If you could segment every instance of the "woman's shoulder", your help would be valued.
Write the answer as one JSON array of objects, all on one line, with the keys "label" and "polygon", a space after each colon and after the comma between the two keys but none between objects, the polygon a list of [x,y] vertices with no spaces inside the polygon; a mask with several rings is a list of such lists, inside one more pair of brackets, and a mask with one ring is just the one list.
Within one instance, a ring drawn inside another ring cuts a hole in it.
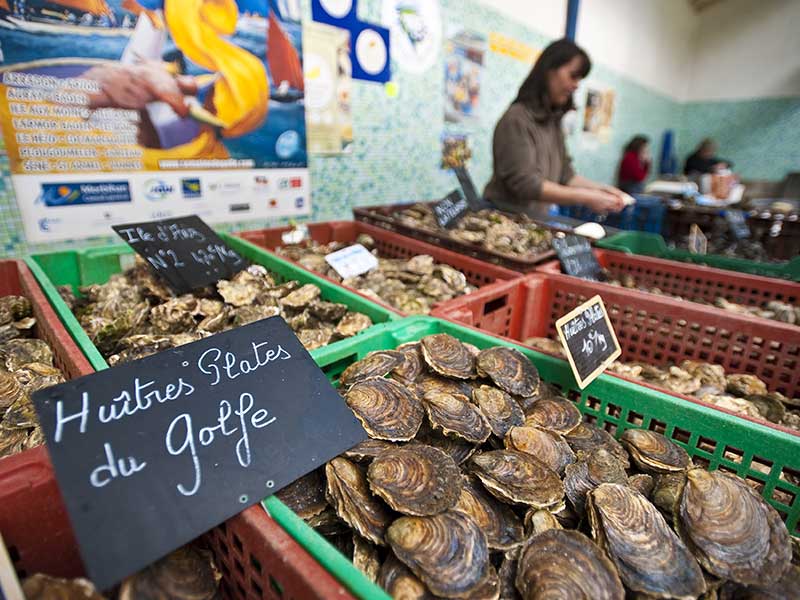
[{"label": "woman's shoulder", "polygon": [[520,102],[514,102],[509,107],[501,118],[501,120],[518,122],[519,121],[530,121],[531,119],[530,109]]}]

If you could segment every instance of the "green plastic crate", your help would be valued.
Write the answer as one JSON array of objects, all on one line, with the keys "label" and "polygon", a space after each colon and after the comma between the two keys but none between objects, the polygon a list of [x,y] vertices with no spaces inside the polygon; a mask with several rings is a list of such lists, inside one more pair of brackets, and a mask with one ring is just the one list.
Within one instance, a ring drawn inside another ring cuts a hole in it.
[{"label": "green plastic crate", "polygon": [[630,253],[651,256],[666,259],[703,264],[713,267],[764,276],[800,281],[800,255],[785,263],[768,263],[714,254],[707,255],[695,254],[685,250],[668,248],[666,243],[661,235],[651,233],[630,231],[617,234],[596,242],[597,247]]},{"label": "green plastic crate", "polygon": [[[447,333],[481,348],[503,345],[517,348],[534,362],[543,380],[559,386],[587,418],[618,437],[628,428],[645,428],[659,431],[686,449],[697,464],[712,469],[721,469],[763,484],[762,494],[779,512],[793,535],[800,537],[800,487],[778,479],[784,473],[800,479],[800,438],[762,426],[613,377],[602,375],[582,391],[578,389],[568,363],[563,360],[536,352],[474,329],[430,317],[410,317],[402,320],[374,327],[355,340],[349,340],[313,351],[312,357],[335,385],[344,368],[375,350],[387,349],[437,333]],[[364,599],[387,598],[386,594],[369,581],[338,551],[277,499],[272,496],[264,501],[265,508],[284,529],[357,597]],[[775,500],[772,495],[777,489],[792,499],[788,505]]]},{"label": "green plastic crate", "polygon": [[[109,366],[55,289],[57,285],[70,285],[76,291],[79,286],[106,283],[110,276],[123,270],[129,264],[133,264],[133,250],[125,244],[31,255],[26,261],[62,322],[94,368],[98,370]],[[268,269],[279,283],[289,280],[316,284],[322,291],[321,297],[327,301],[345,304],[350,309],[367,315],[377,324],[401,318],[398,314],[315,274],[277,257],[242,239],[225,234],[219,234],[228,245],[253,263],[262,265]]]}]

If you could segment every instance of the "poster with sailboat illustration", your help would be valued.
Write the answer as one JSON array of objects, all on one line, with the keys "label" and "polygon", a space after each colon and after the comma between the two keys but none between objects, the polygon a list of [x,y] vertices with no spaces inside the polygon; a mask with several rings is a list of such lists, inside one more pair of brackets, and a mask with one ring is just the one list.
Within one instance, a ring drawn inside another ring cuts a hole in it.
[{"label": "poster with sailboat illustration", "polygon": [[29,243],[109,235],[112,224],[196,214],[213,223],[310,213],[310,188],[307,165],[300,0],[0,0],[0,122],[11,168],[15,191]]}]

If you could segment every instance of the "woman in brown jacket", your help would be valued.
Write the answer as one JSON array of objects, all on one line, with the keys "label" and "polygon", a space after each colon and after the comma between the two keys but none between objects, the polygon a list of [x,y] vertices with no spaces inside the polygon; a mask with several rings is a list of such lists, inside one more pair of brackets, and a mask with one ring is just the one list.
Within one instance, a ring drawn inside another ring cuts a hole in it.
[{"label": "woman in brown jacket", "polygon": [[565,143],[560,121],[566,112],[575,108],[572,96],[581,81],[591,70],[591,62],[586,52],[569,40],[561,39],[550,44],[541,54],[528,77],[522,85],[515,100],[498,122],[493,139],[494,173],[484,192],[485,198],[499,209],[528,215],[535,218],[546,217],[548,204],[586,206],[596,212],[616,212],[624,207],[625,194],[613,186],[597,183],[575,173]]}]

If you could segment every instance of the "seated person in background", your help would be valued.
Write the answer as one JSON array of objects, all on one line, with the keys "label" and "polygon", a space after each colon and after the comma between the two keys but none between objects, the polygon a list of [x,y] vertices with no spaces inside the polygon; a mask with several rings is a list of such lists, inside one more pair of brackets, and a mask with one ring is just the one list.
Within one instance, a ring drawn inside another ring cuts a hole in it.
[{"label": "seated person in background", "polygon": [[733,162],[715,157],[716,149],[716,144],[711,138],[706,138],[701,141],[694,153],[687,158],[683,174],[690,175],[714,173],[722,169],[730,168]]},{"label": "seated person in background", "polygon": [[643,192],[644,182],[648,175],[651,163],[651,158],[648,137],[641,135],[635,135],[628,143],[624,149],[623,156],[620,162],[617,187],[626,193],[633,194]]}]

